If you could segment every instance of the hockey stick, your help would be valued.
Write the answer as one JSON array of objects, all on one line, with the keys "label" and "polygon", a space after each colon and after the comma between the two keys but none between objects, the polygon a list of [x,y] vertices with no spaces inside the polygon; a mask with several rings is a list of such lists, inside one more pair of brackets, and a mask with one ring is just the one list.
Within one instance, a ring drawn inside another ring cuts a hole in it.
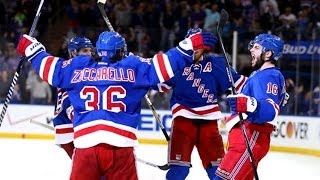
[{"label": "hockey stick", "polygon": [[136,157],[135,159],[139,162],[140,162],[147,165],[158,168],[162,170],[167,170],[171,167],[167,164],[163,165],[157,165],[153,163],[149,162],[146,161]]},{"label": "hockey stick", "polygon": [[[236,94],[235,85],[234,80],[231,74],[231,65],[230,65],[228,57],[225,50],[223,40],[221,36],[221,31],[220,33],[221,28],[225,25],[228,20],[229,16],[226,10],[222,9],[221,11],[220,20],[218,23],[217,28],[217,33],[222,50],[225,57],[226,69],[229,80],[229,81],[231,84],[231,88],[232,94]],[[251,150],[249,142],[247,133],[246,132],[246,128],[243,122],[244,120],[242,114],[240,113],[239,115],[241,127],[244,137],[246,145],[247,150],[249,154],[249,159],[254,173],[255,179],[255,180],[259,180],[259,179],[256,166],[255,167],[255,162],[253,156],[252,150]]]},{"label": "hockey stick", "polygon": [[[16,71],[13,78],[11,83],[5,100],[0,116],[0,128],[1,126],[9,104],[12,98],[12,93],[13,95],[14,88],[17,83],[19,76],[25,60],[25,57],[21,56],[20,59],[19,63],[16,69]],[[44,1],[45,0],[41,0],[39,5],[34,19],[30,30],[29,32],[29,36],[32,36],[38,23],[39,18],[41,14],[41,11]]]},{"label": "hockey stick", "polygon": [[31,118],[30,123],[32,123],[38,125],[50,130],[54,131],[54,127],[48,125],[37,121],[35,121],[32,119]]},{"label": "hockey stick", "polygon": [[[145,95],[144,98],[152,112],[155,118],[163,133],[167,141],[170,141],[170,138],[165,129],[163,125],[162,124],[161,120],[159,118],[158,114],[155,109],[151,101],[147,95]],[[114,32],[114,29],[111,23],[108,18],[106,13],[104,9],[104,6],[106,2],[106,0],[98,0],[97,3],[98,8],[100,11],[101,15],[102,15],[104,20],[107,25],[109,30],[113,32]],[[126,48],[126,46],[124,47]],[[126,51],[126,49],[124,50]]]},{"label": "hockey stick", "polygon": [[98,0],[97,3],[98,8],[104,20],[107,25],[109,30],[113,32],[114,32],[114,29],[111,23],[108,18],[104,8],[104,6],[106,2],[106,0]]},{"label": "hockey stick", "polygon": [[153,114],[153,115],[155,118],[163,133],[167,141],[170,141],[170,138],[165,129],[165,128],[162,123],[157,112],[156,111],[152,103],[147,94],[144,96],[146,103],[147,101],[147,103]]},{"label": "hockey stick", "polygon": [[[162,170],[167,170],[169,169],[169,165],[168,164],[162,165],[157,165],[153,163],[146,161],[136,157],[135,159],[139,162],[140,162],[147,165],[158,168]],[[48,129],[52,131],[54,131],[54,127],[48,125],[37,121],[35,121],[31,119],[30,122],[31,123],[42,127]]]}]

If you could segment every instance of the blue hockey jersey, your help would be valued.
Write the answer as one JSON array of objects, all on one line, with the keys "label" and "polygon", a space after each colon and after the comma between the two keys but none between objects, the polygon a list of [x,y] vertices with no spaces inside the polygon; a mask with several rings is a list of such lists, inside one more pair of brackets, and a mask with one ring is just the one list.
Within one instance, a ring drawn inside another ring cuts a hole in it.
[{"label": "blue hockey jersey", "polygon": [[73,108],[70,101],[67,93],[66,90],[60,89],[62,88],[57,88],[57,95],[54,114],[53,122],[55,130],[55,143],[58,144],[65,144],[73,141],[74,140],[73,135],[74,137],[73,125],[72,121],[73,117],[72,118],[73,113],[72,110]]},{"label": "blue hockey jersey", "polygon": [[[159,83],[157,89],[161,92],[166,91],[170,88],[173,88],[170,104],[172,111],[173,118],[180,116],[186,117],[192,119],[198,119],[215,120],[223,117],[218,104],[218,97],[231,87],[231,84],[228,77],[224,57],[220,56],[204,56],[203,60],[196,64],[189,62],[187,63],[185,68],[179,72],[175,77],[164,83]],[[235,82],[236,90],[240,90],[245,82],[247,78],[244,76],[237,74],[235,70],[231,68],[231,74]]]},{"label": "blue hockey jersey", "polygon": [[282,74],[278,68],[272,67],[274,68],[267,68],[262,70],[258,70],[252,73],[245,84],[241,93],[256,98],[258,105],[257,110],[253,113],[247,113],[248,117],[247,118],[250,122],[259,123],[263,123],[268,122],[274,125],[276,125],[275,119],[280,111],[281,104],[285,96],[286,91],[284,78]]},{"label": "blue hockey jersey", "polygon": [[105,59],[99,63],[89,56],[81,55],[66,61],[65,60],[51,55],[46,52],[41,52],[32,60],[32,64],[42,79],[46,81],[53,86],[65,89],[74,108],[74,118],[73,122],[74,130],[74,144],[76,148],[84,148],[91,147],[100,143],[105,143],[120,147],[131,147],[137,145],[136,128],[140,119],[141,105],[141,100],[147,92],[151,86],[168,80],[173,77],[175,73],[183,68],[186,62],[191,61],[192,57],[184,54],[176,48],[172,48],[168,52],[156,54],[152,59],[146,59],[135,56],[129,56],[118,62],[111,64]]}]

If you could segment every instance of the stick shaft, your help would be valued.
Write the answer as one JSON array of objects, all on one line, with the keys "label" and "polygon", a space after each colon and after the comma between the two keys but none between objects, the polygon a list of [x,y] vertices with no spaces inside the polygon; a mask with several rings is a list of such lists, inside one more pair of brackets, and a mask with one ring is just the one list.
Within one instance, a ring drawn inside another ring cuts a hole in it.
[{"label": "stick shaft", "polygon": [[[231,85],[232,94],[236,94],[235,85],[234,80],[231,74],[231,66],[229,62],[229,59],[226,52],[224,45],[223,40],[221,36],[220,29],[221,29],[220,25],[224,25],[228,19],[228,14],[224,8],[221,12],[221,17],[220,21],[222,20],[223,22],[219,22],[217,28],[217,33],[222,50],[225,57],[225,61],[227,74]],[[255,179],[255,180],[259,180],[259,179],[256,166],[255,167],[255,163],[252,151],[250,147],[249,139],[247,134],[246,132],[246,128],[243,122],[244,121],[243,117],[241,113],[239,113],[240,123],[242,132],[245,140],[246,148],[249,154],[249,159],[254,173]]]},{"label": "stick shaft", "polygon": [[165,129],[165,128],[162,123],[157,112],[156,111],[152,103],[147,94],[144,96],[146,103],[147,101],[147,103],[153,114],[153,115],[155,118],[165,137],[167,141],[170,141],[170,138]]},{"label": "stick shaft", "polygon": [[54,127],[48,125],[37,121],[35,121],[31,119],[30,122],[31,123],[32,123],[45,128],[50,130],[54,131]]}]

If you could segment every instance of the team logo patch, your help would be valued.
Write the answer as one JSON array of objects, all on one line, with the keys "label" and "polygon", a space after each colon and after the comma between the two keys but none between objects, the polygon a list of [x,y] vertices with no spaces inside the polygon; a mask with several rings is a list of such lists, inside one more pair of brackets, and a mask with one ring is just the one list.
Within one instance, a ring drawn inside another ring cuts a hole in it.
[{"label": "team logo patch", "polygon": [[64,68],[70,64],[71,64],[72,60],[73,59],[68,59],[70,60],[63,61],[62,66],[62,68]]},{"label": "team logo patch", "polygon": [[139,57],[139,60],[142,62],[148,62],[146,63],[151,64],[151,58],[147,58]]}]

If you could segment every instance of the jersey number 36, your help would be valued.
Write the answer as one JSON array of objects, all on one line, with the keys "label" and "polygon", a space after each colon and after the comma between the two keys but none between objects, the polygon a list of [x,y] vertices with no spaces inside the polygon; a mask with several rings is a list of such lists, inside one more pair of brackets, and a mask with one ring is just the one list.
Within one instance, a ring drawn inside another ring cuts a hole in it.
[{"label": "jersey number 36", "polygon": [[85,103],[85,109],[89,111],[90,110],[97,110],[101,109],[100,106],[104,110],[112,111],[113,112],[126,111],[126,105],[121,101],[117,101],[114,99],[120,99],[125,97],[126,95],[126,90],[121,86],[110,86],[105,90],[102,93],[102,97],[98,88],[94,86],[85,86],[80,92],[80,98],[86,100]]}]

